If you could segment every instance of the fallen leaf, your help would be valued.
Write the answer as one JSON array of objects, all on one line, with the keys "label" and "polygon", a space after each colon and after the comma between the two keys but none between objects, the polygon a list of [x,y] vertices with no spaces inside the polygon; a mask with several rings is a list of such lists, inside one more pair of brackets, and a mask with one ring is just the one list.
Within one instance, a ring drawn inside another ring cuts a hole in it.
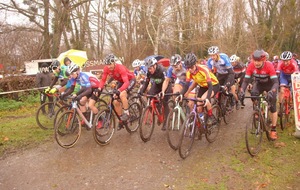
[{"label": "fallen leaf", "polygon": [[8,141],[10,139],[8,137],[4,137],[3,139],[4,141]]}]

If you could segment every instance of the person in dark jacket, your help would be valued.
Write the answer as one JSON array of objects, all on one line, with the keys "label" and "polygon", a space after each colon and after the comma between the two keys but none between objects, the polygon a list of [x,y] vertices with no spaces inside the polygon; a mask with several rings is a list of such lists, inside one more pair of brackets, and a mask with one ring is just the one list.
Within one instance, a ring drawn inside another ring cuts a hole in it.
[{"label": "person in dark jacket", "polygon": [[[54,101],[52,100],[54,99],[50,96],[48,96],[45,93],[44,89],[41,87],[46,87],[50,85],[52,80],[51,74],[49,72],[49,68],[47,64],[48,63],[43,63],[40,68],[40,72],[36,74],[36,87],[42,89],[39,89],[40,93],[40,101],[41,105],[45,103],[46,101],[47,96],[49,101],[50,102]],[[41,111],[45,114],[46,113],[45,110],[43,110]]]}]

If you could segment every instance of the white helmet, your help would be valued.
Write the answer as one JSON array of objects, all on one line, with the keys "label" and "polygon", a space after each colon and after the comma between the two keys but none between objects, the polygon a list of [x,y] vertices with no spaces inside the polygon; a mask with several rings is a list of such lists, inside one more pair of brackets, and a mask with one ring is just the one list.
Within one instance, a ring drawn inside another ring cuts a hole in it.
[{"label": "white helmet", "polygon": [[70,74],[79,70],[79,66],[74,63],[71,63],[68,67],[67,72]]},{"label": "white helmet", "polygon": [[217,54],[219,52],[219,48],[216,46],[211,46],[210,48],[209,46],[208,53],[210,55]]},{"label": "white helmet", "polygon": [[133,69],[134,68],[142,65],[142,61],[138,59],[135,59],[132,64]]},{"label": "white helmet", "polygon": [[237,62],[238,60],[238,58],[235,54],[230,57],[230,62]]},{"label": "white helmet", "polygon": [[280,59],[283,60],[291,60],[293,55],[292,54],[290,51],[285,51],[280,55]]}]

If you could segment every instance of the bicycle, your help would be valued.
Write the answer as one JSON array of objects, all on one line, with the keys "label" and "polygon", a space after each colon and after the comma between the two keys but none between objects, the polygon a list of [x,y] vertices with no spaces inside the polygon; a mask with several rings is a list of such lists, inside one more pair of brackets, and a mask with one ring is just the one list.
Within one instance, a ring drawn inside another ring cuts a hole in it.
[{"label": "bicycle", "polygon": [[[207,118],[207,112],[206,108],[204,109],[203,116],[200,118],[199,114],[197,112],[197,107],[202,106],[204,106],[203,105],[205,101],[196,99],[194,98],[183,98],[189,101],[193,101],[194,103],[193,110],[192,108],[191,112],[187,115],[182,128],[180,141],[179,146],[179,153],[180,157],[184,159],[190,154],[195,138],[195,137],[197,133],[200,140],[203,133],[204,133],[206,138],[209,143],[211,143],[215,141],[219,133],[221,122],[222,114],[221,109],[218,104],[214,104],[212,107],[213,116],[215,120],[216,121],[209,125],[207,123],[208,116]],[[199,106],[197,102],[201,103]]]},{"label": "bicycle", "polygon": [[47,93],[46,94],[47,96],[51,96],[54,97],[53,100],[53,102],[46,102],[39,107],[36,113],[36,121],[39,127],[45,130],[53,129],[53,127],[55,116],[58,110],[62,107],[67,105],[66,102],[63,101],[59,99],[59,94],[58,92],[53,94]]},{"label": "bicycle", "polygon": [[271,140],[269,134],[269,126],[271,123],[269,107],[270,107],[266,95],[262,95],[258,96],[246,96],[243,98],[252,98],[253,102],[253,106],[254,110],[246,124],[245,138],[247,151],[252,156],[254,156],[258,154],[260,150],[261,146],[263,133],[265,132],[268,140],[270,141]]},{"label": "bicycle", "polygon": [[280,104],[279,114],[280,120],[280,125],[282,130],[284,130],[286,126],[286,123],[288,123],[290,118],[290,112],[292,108],[293,110],[293,99],[292,94],[290,88],[291,90],[291,85],[289,86],[285,86],[284,91],[283,99],[282,100],[279,104]]},{"label": "bicycle", "polygon": [[[180,128],[182,128],[184,120],[186,119],[186,114],[188,110],[186,102],[180,102],[179,99],[176,98],[174,104],[174,106],[170,106],[170,108],[171,108],[167,118],[166,125],[167,126],[166,128],[167,138],[169,145],[172,149],[177,150],[179,145],[180,133]],[[178,94],[173,94],[176,95],[180,95]]]},{"label": "bicycle", "polygon": [[55,124],[54,131],[55,138],[57,142],[61,147],[66,148],[70,148],[74,146],[77,142],[79,139],[81,135],[81,121],[84,121],[88,130],[91,129],[96,122],[93,123],[93,114],[90,114],[90,116],[89,120],[85,117],[78,106],[77,100],[76,102],[72,100],[70,104],[71,104],[71,109],[64,112],[59,116]]},{"label": "bicycle", "polygon": [[[139,126],[139,122],[141,111],[140,105],[138,103],[134,103],[130,104],[128,109],[129,111],[129,119],[126,121],[122,121],[120,117],[116,112],[113,102],[116,99],[113,97],[114,93],[112,92],[102,92],[103,94],[111,96],[110,97],[110,101],[109,99],[108,107],[97,114],[95,118],[95,123],[97,124],[93,131],[93,135],[96,142],[101,145],[108,145],[113,136],[115,132],[116,124],[115,118],[117,118],[120,124],[122,124],[129,133],[134,133],[132,132],[138,131],[137,130]],[[120,101],[119,98],[118,101]]]},{"label": "bicycle", "polygon": [[[156,119],[157,116],[157,121],[158,125],[159,125],[164,122],[164,107],[161,98],[158,94],[154,95],[144,94],[143,96],[147,97],[148,101],[147,105],[144,109],[140,120],[140,131],[139,129],[141,139],[145,142],[149,141],[153,133]],[[173,95],[172,93],[168,93],[164,95],[167,96]]]},{"label": "bicycle", "polygon": [[229,123],[229,119],[228,117],[229,115],[233,110],[232,102],[234,101],[234,98],[232,93],[228,92],[228,89],[224,86],[220,86],[220,91],[217,92],[215,98],[214,98],[217,102],[222,111],[222,115],[224,123],[227,124]]}]

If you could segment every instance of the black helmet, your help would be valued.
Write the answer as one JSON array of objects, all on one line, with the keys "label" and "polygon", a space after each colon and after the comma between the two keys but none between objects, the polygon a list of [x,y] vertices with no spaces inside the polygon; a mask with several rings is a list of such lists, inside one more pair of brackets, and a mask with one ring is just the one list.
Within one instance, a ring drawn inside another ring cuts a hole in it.
[{"label": "black helmet", "polygon": [[58,60],[54,60],[51,65],[52,70],[56,70],[55,69],[60,66],[60,62]]},{"label": "black helmet", "polygon": [[113,54],[108,54],[105,58],[104,63],[105,65],[109,65],[113,63],[115,63],[116,59],[116,56]]},{"label": "black helmet", "polygon": [[180,55],[178,54],[176,54],[172,56],[170,60],[170,64],[171,66],[178,65],[180,62],[181,64],[182,59]]},{"label": "black helmet", "polygon": [[266,55],[265,51],[261,50],[256,50],[252,55],[253,60],[258,61],[265,61],[266,59]]},{"label": "black helmet", "polygon": [[185,67],[188,68],[189,68],[196,64],[197,60],[197,58],[195,54],[193,53],[188,53],[185,58],[184,63]]}]

